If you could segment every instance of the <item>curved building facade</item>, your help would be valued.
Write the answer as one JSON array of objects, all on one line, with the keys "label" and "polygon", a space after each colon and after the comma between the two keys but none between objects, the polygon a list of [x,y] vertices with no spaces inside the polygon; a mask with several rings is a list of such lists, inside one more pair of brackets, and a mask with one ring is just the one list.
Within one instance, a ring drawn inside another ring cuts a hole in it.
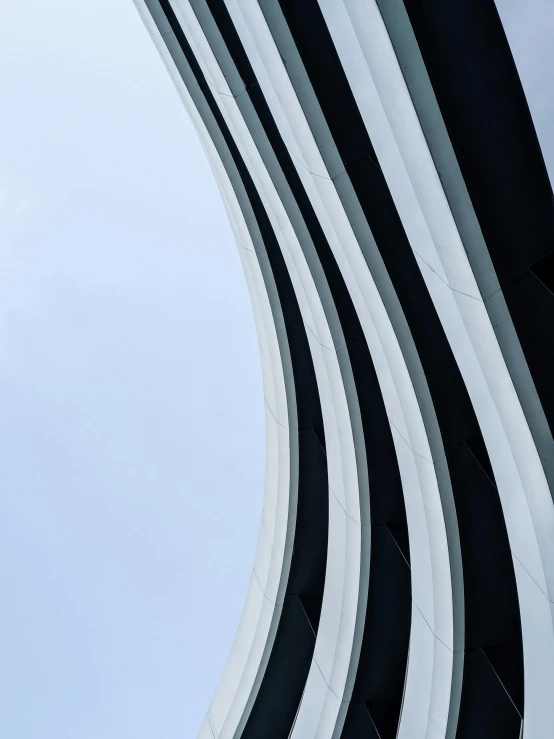
[{"label": "curved building facade", "polygon": [[201,739],[545,739],[554,737],[554,441],[554,202],[551,188],[518,75],[493,0],[135,0],[199,133],[218,182],[241,255],[255,316],[263,369],[267,432],[267,475],[260,536],[247,602],[231,654],[200,735]]}]

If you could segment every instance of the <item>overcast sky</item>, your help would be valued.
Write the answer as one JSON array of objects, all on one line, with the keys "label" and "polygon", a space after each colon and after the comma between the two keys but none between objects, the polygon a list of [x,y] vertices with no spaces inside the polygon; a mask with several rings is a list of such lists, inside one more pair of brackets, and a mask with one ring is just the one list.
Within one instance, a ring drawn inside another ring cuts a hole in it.
[{"label": "overcast sky", "polygon": [[[228,653],[244,601],[254,554],[263,490],[264,438],[261,378],[252,317],[240,264],[219,196],[196,136],[131,0],[24,0],[0,0],[0,450],[0,736],[18,739],[192,739],[199,728]],[[554,4],[549,0],[502,0],[501,8],[550,168],[554,172]]]},{"label": "overcast sky", "polygon": [[0,450],[0,737],[14,739],[189,739],[195,736],[225,662],[245,599],[256,542],[263,488],[265,441],[261,379],[253,322],[240,262],[212,175],[188,118],[131,0],[24,0],[0,0]]}]

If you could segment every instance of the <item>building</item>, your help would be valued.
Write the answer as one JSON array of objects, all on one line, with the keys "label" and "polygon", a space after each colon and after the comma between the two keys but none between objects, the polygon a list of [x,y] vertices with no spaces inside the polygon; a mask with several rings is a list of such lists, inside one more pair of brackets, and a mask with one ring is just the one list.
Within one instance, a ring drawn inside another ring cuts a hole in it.
[{"label": "building", "polygon": [[245,269],[258,331],[267,409],[267,475],[261,532],[247,603],[231,655],[200,735],[201,739],[528,739],[554,736],[554,448],[551,430],[554,423],[554,198],[517,72],[492,0],[135,0],[196,126],[221,189]]}]

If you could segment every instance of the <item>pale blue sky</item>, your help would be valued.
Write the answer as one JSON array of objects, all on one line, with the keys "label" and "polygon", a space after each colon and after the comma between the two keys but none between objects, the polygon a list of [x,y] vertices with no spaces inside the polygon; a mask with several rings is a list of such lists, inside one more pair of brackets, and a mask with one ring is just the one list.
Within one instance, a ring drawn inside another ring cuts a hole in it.
[{"label": "pale blue sky", "polygon": [[212,175],[185,112],[131,0],[24,0],[0,0],[0,408],[0,592],[0,736],[9,739],[170,739],[195,737],[225,661],[245,598],[255,548],[263,488],[265,441],[261,379],[253,322],[240,262]]},{"label": "pale blue sky", "polygon": [[[0,0],[0,437],[0,736],[18,739],[193,739],[202,721],[231,644],[245,596],[256,543],[263,488],[264,438],[261,379],[253,323],[240,263],[212,175],[185,112],[131,0],[24,0]],[[548,0],[502,0],[501,8],[525,84],[548,162],[554,164],[554,5]]]}]

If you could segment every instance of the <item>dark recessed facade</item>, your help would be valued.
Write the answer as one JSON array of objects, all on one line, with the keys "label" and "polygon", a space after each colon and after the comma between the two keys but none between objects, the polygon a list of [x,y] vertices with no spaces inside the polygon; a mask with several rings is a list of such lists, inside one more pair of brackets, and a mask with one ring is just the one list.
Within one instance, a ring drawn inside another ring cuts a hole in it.
[{"label": "dark recessed facade", "polygon": [[533,123],[493,0],[135,0],[199,133],[225,202],[246,273],[259,336],[267,416],[267,473],[261,533],[248,597],[232,651],[199,739],[550,739],[554,734],[554,442],[554,200]]}]

